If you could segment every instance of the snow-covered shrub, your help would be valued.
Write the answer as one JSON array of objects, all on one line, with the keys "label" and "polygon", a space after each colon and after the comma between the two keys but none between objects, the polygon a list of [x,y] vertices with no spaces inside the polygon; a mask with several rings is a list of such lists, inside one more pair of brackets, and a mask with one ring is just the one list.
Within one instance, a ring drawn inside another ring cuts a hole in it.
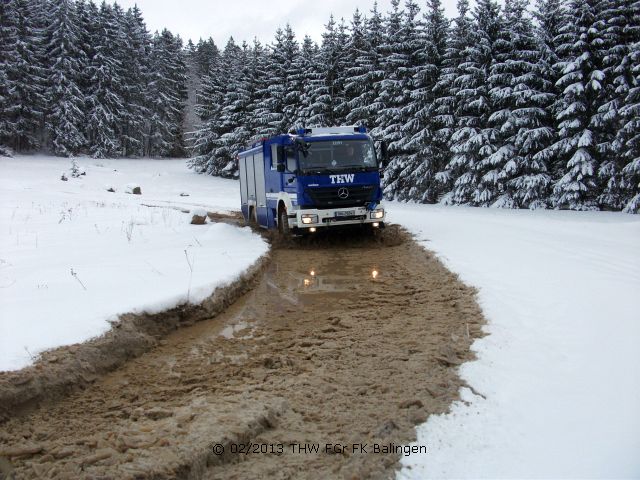
[{"label": "snow-covered shrub", "polygon": [[71,160],[71,166],[70,170],[71,172],[71,176],[74,178],[79,178],[80,176],[85,174],[85,173],[79,166],[76,159],[72,157]]},{"label": "snow-covered shrub", "polygon": [[8,147],[4,146],[5,145],[0,145],[0,157],[13,157],[13,150]]}]

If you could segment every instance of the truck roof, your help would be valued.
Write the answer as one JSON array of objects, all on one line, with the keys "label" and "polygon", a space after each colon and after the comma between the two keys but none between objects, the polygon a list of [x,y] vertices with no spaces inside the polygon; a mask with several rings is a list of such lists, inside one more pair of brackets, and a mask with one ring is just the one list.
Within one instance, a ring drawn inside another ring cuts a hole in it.
[{"label": "truck roof", "polygon": [[310,141],[318,141],[322,139],[345,140],[351,139],[358,140],[367,140],[371,138],[366,132],[366,128],[354,126],[341,126],[339,127],[320,127],[299,129],[294,133],[283,134],[267,137],[263,137],[249,145],[243,151],[239,152],[239,156],[245,154],[261,146],[266,142],[280,144],[292,144],[295,137],[301,137]]},{"label": "truck roof", "polygon": [[300,129],[296,131],[297,134],[305,137],[312,136],[317,136],[355,134],[366,134],[366,127],[350,126],[340,126],[338,127],[317,127]]}]

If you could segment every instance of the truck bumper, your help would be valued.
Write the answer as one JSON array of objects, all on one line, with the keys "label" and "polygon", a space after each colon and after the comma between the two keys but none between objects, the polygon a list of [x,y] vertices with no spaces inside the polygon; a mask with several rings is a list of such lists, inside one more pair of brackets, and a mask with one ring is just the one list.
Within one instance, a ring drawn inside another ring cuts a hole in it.
[{"label": "truck bumper", "polygon": [[369,210],[365,207],[356,207],[329,209],[303,209],[297,210],[289,215],[289,224],[290,228],[302,231],[314,228],[316,229],[325,227],[370,224],[378,224],[372,226],[382,226],[386,218],[386,212],[383,206],[379,204],[374,210]]}]

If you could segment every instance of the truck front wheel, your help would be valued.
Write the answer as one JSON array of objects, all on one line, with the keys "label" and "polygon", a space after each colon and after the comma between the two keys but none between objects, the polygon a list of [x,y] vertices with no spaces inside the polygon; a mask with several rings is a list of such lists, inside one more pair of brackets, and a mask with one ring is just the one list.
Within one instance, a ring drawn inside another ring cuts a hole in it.
[{"label": "truck front wheel", "polygon": [[284,208],[280,208],[278,218],[278,228],[280,233],[285,236],[289,236],[290,232],[288,221],[288,216],[286,208],[282,207]]}]

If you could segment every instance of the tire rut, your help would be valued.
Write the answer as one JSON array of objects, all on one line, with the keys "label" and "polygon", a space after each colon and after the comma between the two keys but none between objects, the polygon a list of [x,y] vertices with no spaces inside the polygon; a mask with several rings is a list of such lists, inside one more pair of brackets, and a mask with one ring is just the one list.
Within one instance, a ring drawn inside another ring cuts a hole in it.
[{"label": "tire rut", "polygon": [[[6,422],[0,432],[0,470],[7,478],[386,478],[392,476],[400,455],[394,452],[327,451],[326,444],[403,445],[415,440],[414,426],[432,414],[445,412],[462,386],[455,367],[473,357],[468,347],[481,333],[482,317],[473,292],[429,253],[420,248],[402,230],[390,228],[382,242],[367,239],[301,242],[278,246],[271,253],[272,260],[256,287],[216,317],[179,330],[162,339],[160,345],[69,397]],[[283,450],[244,455],[232,452],[232,443],[283,445]],[[319,445],[319,452],[292,452],[292,444]],[[221,444],[226,452],[216,456],[211,445]]]}]

